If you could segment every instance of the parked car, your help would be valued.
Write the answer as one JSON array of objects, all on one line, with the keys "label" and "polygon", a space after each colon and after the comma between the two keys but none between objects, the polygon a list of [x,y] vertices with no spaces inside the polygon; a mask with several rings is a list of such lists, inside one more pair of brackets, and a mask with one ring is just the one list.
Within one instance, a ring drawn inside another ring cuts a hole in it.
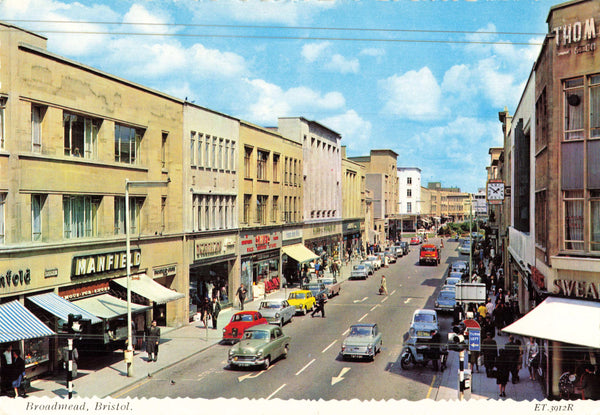
[{"label": "parked car", "polygon": [[410,246],[408,242],[404,241],[400,242],[400,244],[403,250],[403,255],[407,255],[410,251]]},{"label": "parked car", "polygon": [[318,280],[320,282],[324,284],[327,289],[327,293],[329,298],[339,294],[341,289],[341,285],[338,281],[336,277],[332,276],[331,277],[327,276]]},{"label": "parked car", "polygon": [[268,322],[259,311],[241,311],[236,313],[232,316],[230,321],[223,329],[223,341],[232,342],[239,341],[242,337],[245,330],[253,326],[261,324],[268,324]]},{"label": "parked car", "polygon": [[350,275],[348,279],[367,279],[368,277],[369,271],[366,265],[367,264],[357,264],[359,265],[354,265]]},{"label": "parked car", "polygon": [[469,265],[467,261],[456,261],[451,264],[451,265],[449,269],[449,273],[454,272],[460,272],[464,274],[468,275],[469,271]]},{"label": "parked car", "polygon": [[422,242],[421,241],[420,237],[416,236],[412,237],[411,237],[410,241],[410,245],[418,245]]},{"label": "parked car", "polygon": [[439,293],[437,298],[434,303],[435,310],[440,311],[453,311],[456,303],[456,292],[454,286],[452,286],[451,289],[442,289]]},{"label": "parked car", "polygon": [[461,278],[451,277],[447,277],[445,281],[444,280],[444,285],[449,285],[454,286],[458,283],[459,283],[463,282]]},{"label": "parked car", "polygon": [[343,359],[350,358],[367,358],[371,360],[374,360],[376,354],[381,351],[382,345],[382,334],[376,324],[366,324],[355,324],[351,326],[348,336],[343,340],[340,353]]},{"label": "parked car", "polygon": [[316,279],[309,283],[301,285],[303,290],[307,290],[311,292],[315,298],[319,298],[320,294],[325,294],[326,299],[328,296],[328,290],[323,283],[319,282]]},{"label": "parked car", "polygon": [[469,255],[471,252],[471,243],[467,240],[466,240],[462,242],[458,249],[461,254],[465,255]]},{"label": "parked car", "polygon": [[423,244],[420,249],[420,253],[419,262],[420,265],[427,263],[433,264],[437,266],[440,262],[440,257],[439,250],[437,246],[432,244]]},{"label": "parked car", "polygon": [[425,309],[418,309],[414,311],[409,330],[409,336],[418,339],[431,339],[432,336],[431,331],[435,330],[439,331],[439,325],[437,313],[435,310]]},{"label": "parked car", "polygon": [[383,265],[381,259],[376,255],[369,255],[371,256],[367,256],[367,260],[371,261],[375,270],[379,270],[382,266]]},{"label": "parked car", "polygon": [[397,259],[398,258],[404,256],[404,250],[402,246],[400,245],[396,245],[392,247],[392,249],[395,253]]},{"label": "parked car", "polygon": [[276,324],[281,327],[287,322],[291,322],[296,310],[294,306],[290,305],[286,299],[271,299],[262,301],[261,302],[258,310],[267,321],[271,324]]},{"label": "parked car", "polygon": [[296,312],[300,312],[304,315],[315,307],[316,301],[314,296],[311,291],[307,290],[295,290],[290,293],[288,297],[288,303],[296,308]]},{"label": "parked car", "polygon": [[373,275],[375,270],[375,267],[372,261],[365,259],[360,262],[360,265],[364,265],[367,269],[367,274],[369,275]]},{"label": "parked car", "polygon": [[388,263],[396,263],[397,255],[396,250],[392,247],[385,249],[384,253],[387,258]]},{"label": "parked car", "polygon": [[257,325],[247,330],[244,334],[243,339],[229,350],[228,357],[228,364],[232,367],[261,366],[265,369],[269,367],[271,363],[280,357],[286,358],[290,348],[291,337],[284,334],[280,327],[267,325]]}]

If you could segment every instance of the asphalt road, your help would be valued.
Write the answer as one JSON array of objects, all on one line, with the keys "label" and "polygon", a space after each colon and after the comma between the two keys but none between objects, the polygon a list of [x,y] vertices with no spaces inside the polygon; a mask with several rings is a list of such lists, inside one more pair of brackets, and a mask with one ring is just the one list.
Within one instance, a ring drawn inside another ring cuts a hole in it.
[{"label": "asphalt road", "polygon": [[[120,393],[118,397],[158,397],[224,398],[335,399],[407,399],[415,401],[427,398],[434,388],[439,386],[439,372],[434,372],[431,367],[402,370],[399,363],[402,346],[414,310],[421,308],[432,308],[449,263],[459,259],[455,243],[446,243],[439,266],[418,266],[418,247],[413,247],[409,255],[398,259],[397,263],[381,269],[366,280],[351,280],[343,283],[340,295],[329,300],[325,307],[327,317],[296,316],[283,329],[292,339],[289,357],[273,362],[267,371],[257,369],[231,370],[226,363],[229,345],[217,345],[153,376]],[[340,347],[350,325],[357,322],[376,322],[383,333],[383,348],[373,361],[343,361],[339,355]],[[443,339],[450,328],[451,315],[439,315]],[[386,276],[389,296],[378,295],[378,289],[382,273]]]}]

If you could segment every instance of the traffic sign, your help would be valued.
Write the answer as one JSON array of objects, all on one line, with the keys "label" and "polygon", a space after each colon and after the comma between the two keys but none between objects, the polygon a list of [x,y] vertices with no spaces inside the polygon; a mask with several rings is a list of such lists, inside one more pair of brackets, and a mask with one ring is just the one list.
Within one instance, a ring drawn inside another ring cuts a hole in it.
[{"label": "traffic sign", "polygon": [[469,345],[469,350],[472,351],[480,351],[481,336],[481,332],[479,329],[471,328],[469,331],[469,335],[468,339]]}]

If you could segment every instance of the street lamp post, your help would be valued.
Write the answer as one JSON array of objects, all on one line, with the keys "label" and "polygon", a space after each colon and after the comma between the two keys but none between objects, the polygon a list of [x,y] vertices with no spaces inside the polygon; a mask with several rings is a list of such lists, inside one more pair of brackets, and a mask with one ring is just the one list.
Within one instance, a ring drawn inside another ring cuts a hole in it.
[{"label": "street lamp post", "polygon": [[170,179],[163,181],[131,181],[127,178],[125,181],[125,219],[126,241],[126,271],[127,305],[127,349],[125,353],[125,360],[127,367],[127,377],[133,377],[133,347],[131,301],[131,286],[130,282],[131,278],[130,228],[129,195],[129,187],[160,187],[168,185],[170,183]]}]

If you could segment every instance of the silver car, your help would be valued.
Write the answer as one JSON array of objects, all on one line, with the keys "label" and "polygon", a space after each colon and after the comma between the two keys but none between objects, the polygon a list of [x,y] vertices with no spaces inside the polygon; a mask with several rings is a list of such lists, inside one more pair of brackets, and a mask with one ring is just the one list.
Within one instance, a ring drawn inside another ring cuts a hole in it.
[{"label": "silver car", "polygon": [[362,264],[357,264],[359,265],[354,265],[354,266],[349,277],[349,279],[367,279],[368,277],[368,270],[366,265]]},{"label": "silver car", "polygon": [[342,358],[366,358],[373,360],[376,354],[382,350],[382,334],[379,330],[377,324],[355,324],[350,327],[349,333],[342,343],[341,350],[340,351]]},{"label": "silver car", "polygon": [[261,302],[258,310],[265,319],[271,324],[276,324],[281,327],[287,322],[291,322],[296,310],[294,306],[290,305],[286,299],[272,299],[268,300],[265,300]]}]

